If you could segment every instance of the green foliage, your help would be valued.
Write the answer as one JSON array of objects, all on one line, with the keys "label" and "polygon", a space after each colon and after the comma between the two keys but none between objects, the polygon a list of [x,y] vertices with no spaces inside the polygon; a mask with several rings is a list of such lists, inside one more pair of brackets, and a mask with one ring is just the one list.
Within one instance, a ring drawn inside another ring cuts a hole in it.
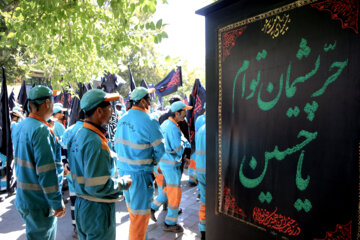
[{"label": "green foliage", "polygon": [[[0,36],[0,48],[10,50],[1,55],[7,59],[13,59],[16,66],[23,65],[25,70],[32,68],[43,70],[55,87],[65,86],[70,82],[88,82],[96,77],[105,70],[112,72],[118,72],[119,66],[123,66],[121,59],[127,58],[130,49],[136,49],[145,42],[159,43],[162,39],[167,37],[161,19],[154,23],[151,18],[156,9],[156,0],[96,0],[37,0],[31,1],[19,0],[6,4],[0,5],[5,27]],[[144,65],[150,62],[143,60]]]}]

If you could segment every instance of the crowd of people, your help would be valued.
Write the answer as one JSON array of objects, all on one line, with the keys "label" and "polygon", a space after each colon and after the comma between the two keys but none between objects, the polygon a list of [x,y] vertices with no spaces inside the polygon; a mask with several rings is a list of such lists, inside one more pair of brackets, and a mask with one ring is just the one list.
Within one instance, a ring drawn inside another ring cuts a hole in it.
[{"label": "crowd of people", "polygon": [[[147,239],[146,230],[150,220],[157,221],[155,213],[162,206],[167,212],[163,227],[164,231],[179,233],[185,230],[178,223],[178,216],[183,211],[179,207],[181,200],[181,178],[184,167],[189,167],[190,182],[198,185],[200,192],[199,229],[201,234],[201,239],[205,239],[206,139],[206,119],[205,114],[197,118],[195,125],[195,148],[191,149],[186,113],[193,107],[186,105],[180,96],[174,95],[170,100],[169,110],[161,114],[153,109],[150,95],[155,90],[138,87],[130,93],[130,107],[126,110],[125,104],[111,104],[122,98],[116,93],[109,94],[99,89],[88,90],[82,97],[80,101],[81,112],[79,121],[66,128],[64,124],[64,112],[68,111],[59,103],[54,103],[54,96],[59,93],[44,86],[36,86],[31,89],[25,106],[14,108],[11,113],[15,168],[17,187],[15,205],[26,225],[26,239],[56,239],[57,218],[63,217],[66,212],[62,190],[64,181],[66,177],[70,197],[74,235],[81,239],[116,239],[115,203],[125,198],[130,220],[128,239],[141,240]],[[115,113],[118,119],[114,139],[109,139],[106,127]],[[28,114],[26,118],[22,115],[22,110],[27,110]],[[159,189],[156,197],[154,185]]]}]

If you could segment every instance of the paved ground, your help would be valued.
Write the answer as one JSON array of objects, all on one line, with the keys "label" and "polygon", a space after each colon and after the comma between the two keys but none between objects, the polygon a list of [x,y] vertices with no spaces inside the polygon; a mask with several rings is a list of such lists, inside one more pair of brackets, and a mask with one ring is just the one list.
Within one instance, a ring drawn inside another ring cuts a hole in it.
[{"label": "paved ground", "polygon": [[[151,219],[147,230],[149,240],[170,240],[177,239],[190,240],[198,239],[199,234],[198,225],[198,212],[200,204],[196,200],[197,191],[195,187],[188,187],[188,176],[186,170],[182,178],[182,191],[183,189],[182,200],[180,206],[183,210],[183,214],[179,215],[179,222],[184,228],[184,233],[178,234],[164,232],[162,229],[166,213],[161,207],[156,214],[158,220],[155,224]],[[15,195],[8,198],[5,198],[3,202],[0,202],[0,239],[9,240],[25,240],[25,226],[14,205]],[[121,201],[116,204],[117,239],[128,239],[129,217],[126,207],[125,202]],[[73,229],[71,224],[70,201],[67,205],[67,212],[65,217],[59,219],[58,223],[57,240],[72,240],[72,233]]]}]

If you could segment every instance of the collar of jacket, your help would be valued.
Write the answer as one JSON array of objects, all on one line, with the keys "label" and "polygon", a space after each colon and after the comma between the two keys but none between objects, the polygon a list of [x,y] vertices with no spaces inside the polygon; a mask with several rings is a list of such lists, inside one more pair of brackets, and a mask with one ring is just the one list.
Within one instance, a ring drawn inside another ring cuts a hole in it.
[{"label": "collar of jacket", "polygon": [[104,133],[92,123],[87,121],[85,121],[83,125],[83,127],[93,131],[105,142],[107,143],[108,141],[104,135]]},{"label": "collar of jacket", "polygon": [[167,118],[171,121],[179,128],[179,129],[181,133],[181,130],[178,124],[174,119],[173,117],[172,117]]},{"label": "collar of jacket", "polygon": [[147,113],[148,113],[148,111],[142,108],[135,106],[134,105],[131,109],[139,110],[144,112]]},{"label": "collar of jacket", "polygon": [[98,125],[89,121],[84,121],[85,124],[85,122],[92,125],[105,135],[106,131],[105,129]]},{"label": "collar of jacket", "polygon": [[57,143],[58,143],[58,139],[48,123],[46,122],[44,118],[40,117],[40,116],[33,113],[30,113],[29,116],[30,117],[35,119],[41,122],[46,125],[55,138]]}]

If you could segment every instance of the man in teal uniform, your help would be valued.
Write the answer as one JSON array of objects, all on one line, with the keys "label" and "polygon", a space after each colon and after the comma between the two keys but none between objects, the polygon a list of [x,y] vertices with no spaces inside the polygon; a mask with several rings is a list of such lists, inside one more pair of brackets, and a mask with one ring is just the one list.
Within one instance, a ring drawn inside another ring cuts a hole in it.
[{"label": "man in teal uniform", "polygon": [[155,89],[147,89],[142,87],[138,87],[131,93],[130,98],[133,104],[132,108],[119,120],[115,137],[115,150],[119,157],[118,166],[120,175],[130,175],[134,182],[128,191],[124,191],[130,218],[129,240],[142,240],[146,239],[146,231],[150,217],[150,209],[154,191],[153,182],[153,168],[159,161],[164,152],[163,136],[160,131],[160,127],[158,121],[149,117],[148,113],[150,106],[150,98],[149,94]]},{"label": "man in teal uniform", "polygon": [[[62,142],[63,149],[67,150],[67,146],[70,145],[73,139],[76,134],[83,126],[85,115],[84,117],[84,112],[81,110],[79,114],[79,121],[72,125],[66,129],[63,135]],[[78,239],[78,235],[76,226],[75,217],[75,207],[76,195],[74,190],[72,177],[70,173],[66,177],[66,178],[68,182],[69,192],[71,207],[71,214],[73,229],[73,234],[72,236],[77,239]],[[67,158],[67,151],[65,151],[66,155]]]},{"label": "man in teal uniform", "polygon": [[200,190],[200,198],[199,223],[199,229],[201,233],[201,240],[205,240],[206,218],[205,214],[206,210],[205,206],[206,198],[206,118],[204,114],[202,121],[202,125],[195,134],[195,144],[196,142],[195,156],[197,176],[199,184]]},{"label": "man in teal uniform", "polygon": [[102,240],[115,240],[116,236],[115,211],[115,202],[122,200],[122,190],[128,189],[132,181],[128,178],[118,178],[114,159],[110,155],[110,150],[105,137],[105,131],[103,127],[109,123],[112,113],[112,107],[109,102],[119,99],[119,94],[108,94],[96,88],[85,93],[80,102],[80,106],[85,113],[85,121],[82,128],[79,129],[71,141],[67,144],[68,152],[69,164],[72,176],[74,190],[77,196],[75,204],[75,217],[79,238],[89,240],[95,239]]},{"label": "man in teal uniform", "polygon": [[163,230],[173,232],[182,232],[183,228],[177,224],[180,203],[182,194],[181,189],[181,169],[180,169],[182,157],[184,149],[191,147],[188,141],[183,135],[179,126],[178,122],[184,121],[186,114],[186,110],[192,109],[192,107],[187,105],[181,101],[173,102],[170,108],[171,112],[170,116],[161,126],[161,130],[165,139],[165,152],[160,161],[160,168],[164,176],[166,183],[166,185],[163,190],[153,202],[151,206],[152,219],[156,220],[154,213],[163,204],[168,200],[168,210]]},{"label": "man in teal uniform", "polygon": [[62,122],[62,121],[64,117],[64,113],[62,112],[67,111],[67,109],[62,107],[64,106],[60,103],[56,103],[54,104],[53,113],[53,117],[57,120],[55,121],[54,122],[54,129],[55,135],[60,139],[58,140],[62,140],[62,137],[65,131],[65,128]]},{"label": "man in teal uniform", "polygon": [[53,93],[50,89],[44,86],[36,86],[30,90],[28,97],[28,106],[30,113],[29,117],[19,123],[15,129],[13,141],[14,146],[15,168],[17,180],[17,191],[15,204],[26,225],[26,235],[28,240],[37,239],[42,240],[46,239],[53,240],[56,236],[57,217],[61,217],[65,215],[66,211],[62,198],[55,161],[59,155],[56,148],[57,140],[53,132],[48,126],[46,121],[51,115],[53,111],[53,101],[52,97]]}]

